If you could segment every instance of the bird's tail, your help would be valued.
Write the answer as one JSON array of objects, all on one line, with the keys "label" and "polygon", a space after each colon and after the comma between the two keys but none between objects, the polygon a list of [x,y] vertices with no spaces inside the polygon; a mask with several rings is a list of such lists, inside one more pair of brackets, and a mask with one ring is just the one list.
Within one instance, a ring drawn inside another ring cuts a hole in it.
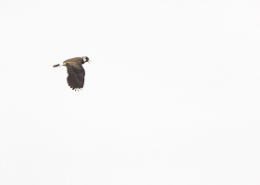
[{"label": "bird's tail", "polygon": [[60,67],[62,65],[59,64],[55,64],[57,65],[53,65],[53,67]]}]

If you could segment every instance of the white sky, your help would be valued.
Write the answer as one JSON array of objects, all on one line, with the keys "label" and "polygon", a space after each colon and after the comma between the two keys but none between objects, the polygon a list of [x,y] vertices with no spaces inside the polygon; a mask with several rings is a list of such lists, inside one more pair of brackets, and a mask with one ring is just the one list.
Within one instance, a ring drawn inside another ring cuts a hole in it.
[{"label": "white sky", "polygon": [[[178,1],[164,0],[157,1],[139,0],[123,1],[115,0],[75,1],[47,0],[43,1],[23,0],[1,0],[0,5],[0,53],[1,65],[0,82],[1,86],[0,107],[1,114],[0,121],[0,184],[7,185],[159,185],[260,185],[260,125],[260,74],[260,55],[260,0],[197,0]],[[69,58],[87,55],[93,63],[84,65],[86,73],[84,91],[74,92],[67,85],[65,68],[51,68],[55,64],[60,63]]]}]

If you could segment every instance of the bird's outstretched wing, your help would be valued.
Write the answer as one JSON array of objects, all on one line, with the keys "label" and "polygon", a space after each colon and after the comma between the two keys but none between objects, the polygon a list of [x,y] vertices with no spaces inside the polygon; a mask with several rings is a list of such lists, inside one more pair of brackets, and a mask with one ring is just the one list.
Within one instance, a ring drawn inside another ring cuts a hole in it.
[{"label": "bird's outstretched wing", "polygon": [[81,64],[77,63],[73,63],[73,64],[66,63],[67,70],[68,74],[67,81],[68,85],[74,90],[79,90],[83,88],[84,84],[84,79],[85,73],[84,69]]}]

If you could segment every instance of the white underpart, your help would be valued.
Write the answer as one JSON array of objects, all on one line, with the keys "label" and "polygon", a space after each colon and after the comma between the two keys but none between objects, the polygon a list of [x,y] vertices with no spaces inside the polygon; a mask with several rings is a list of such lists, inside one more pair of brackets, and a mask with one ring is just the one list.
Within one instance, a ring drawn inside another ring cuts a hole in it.
[{"label": "white underpart", "polygon": [[84,90],[82,89],[84,88],[75,88],[74,90],[79,92],[80,91]]}]

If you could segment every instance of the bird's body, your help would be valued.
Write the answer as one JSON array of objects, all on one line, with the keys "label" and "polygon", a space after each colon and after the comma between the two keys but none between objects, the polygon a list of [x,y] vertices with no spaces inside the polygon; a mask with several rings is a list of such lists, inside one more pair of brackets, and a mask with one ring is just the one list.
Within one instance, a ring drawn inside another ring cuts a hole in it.
[{"label": "bird's body", "polygon": [[[84,81],[85,71],[83,67],[82,66],[85,62],[89,62],[89,58],[85,56],[83,57],[77,57],[66,60],[63,62],[62,66],[66,66],[67,68],[68,75],[67,80],[68,85],[74,90],[77,91],[82,90],[82,89],[84,85]],[[60,65],[55,65],[52,67],[57,67]]]}]

